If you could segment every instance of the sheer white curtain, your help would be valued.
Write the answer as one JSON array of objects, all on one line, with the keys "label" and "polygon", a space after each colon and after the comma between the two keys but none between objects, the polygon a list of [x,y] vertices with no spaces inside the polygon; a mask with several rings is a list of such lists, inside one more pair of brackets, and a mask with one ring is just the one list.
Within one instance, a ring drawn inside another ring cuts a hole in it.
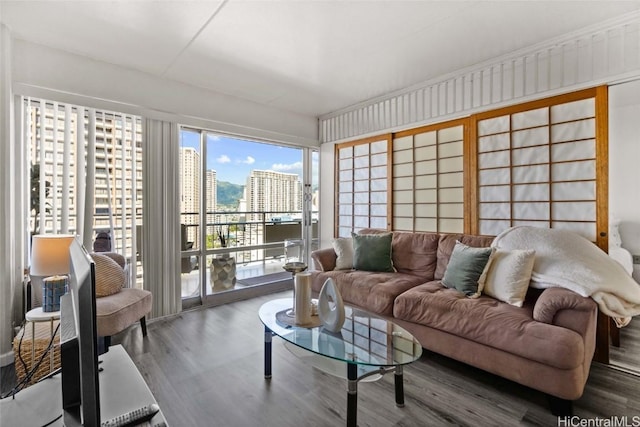
[{"label": "sheer white curtain", "polygon": [[142,255],[144,274],[144,286],[153,293],[152,317],[162,316],[177,313],[181,310],[181,300],[179,258],[180,239],[179,216],[180,212],[179,199],[179,182],[178,178],[179,168],[179,129],[178,124],[145,118],[143,140],[143,175],[144,179],[143,204],[143,240]]}]

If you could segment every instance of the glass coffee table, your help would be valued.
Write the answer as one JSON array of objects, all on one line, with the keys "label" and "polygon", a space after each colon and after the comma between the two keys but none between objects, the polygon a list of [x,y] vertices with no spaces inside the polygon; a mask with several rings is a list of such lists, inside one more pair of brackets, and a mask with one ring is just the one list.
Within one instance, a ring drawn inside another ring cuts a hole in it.
[{"label": "glass coffee table", "polygon": [[357,416],[357,383],[367,378],[371,378],[393,372],[394,376],[396,406],[404,407],[403,366],[418,360],[422,353],[422,347],[413,335],[391,321],[371,313],[345,305],[345,322],[340,333],[334,333],[324,330],[316,316],[312,317],[313,323],[306,327],[295,325],[294,319],[286,315],[292,304],[291,298],[268,301],[260,307],[259,316],[265,327],[264,344],[264,373],[266,380],[272,377],[272,336],[276,335],[297,347],[344,364],[347,381],[347,427],[355,427]]}]

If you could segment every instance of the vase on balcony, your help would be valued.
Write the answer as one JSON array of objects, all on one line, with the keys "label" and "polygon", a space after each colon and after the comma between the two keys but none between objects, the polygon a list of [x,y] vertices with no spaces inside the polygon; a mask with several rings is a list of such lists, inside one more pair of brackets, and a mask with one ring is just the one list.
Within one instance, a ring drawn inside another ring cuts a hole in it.
[{"label": "vase on balcony", "polygon": [[210,281],[212,289],[212,292],[218,292],[231,289],[235,286],[236,280],[236,264],[235,257],[223,254],[212,258],[210,268]]}]

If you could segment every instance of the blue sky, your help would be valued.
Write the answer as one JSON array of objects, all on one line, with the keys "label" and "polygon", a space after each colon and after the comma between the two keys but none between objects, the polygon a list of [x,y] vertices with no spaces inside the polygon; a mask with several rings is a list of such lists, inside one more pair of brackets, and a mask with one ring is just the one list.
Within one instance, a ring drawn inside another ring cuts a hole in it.
[{"label": "blue sky", "polygon": [[[246,178],[252,169],[261,170],[271,170],[279,172],[298,174],[302,182],[302,150],[298,149],[248,141],[222,136],[208,134],[207,159],[207,169],[213,169],[217,171],[217,180],[230,182],[236,184],[246,185]],[[194,132],[181,131],[181,147],[192,147],[199,151],[199,134]]]}]

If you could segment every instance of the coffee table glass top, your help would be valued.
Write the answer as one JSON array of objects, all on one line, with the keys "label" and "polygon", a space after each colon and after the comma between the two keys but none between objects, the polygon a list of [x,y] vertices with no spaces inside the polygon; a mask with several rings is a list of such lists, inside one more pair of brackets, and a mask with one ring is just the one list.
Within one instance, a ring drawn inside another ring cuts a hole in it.
[{"label": "coffee table glass top", "polygon": [[291,308],[292,304],[291,298],[268,301],[260,307],[259,316],[265,327],[283,339],[299,347],[317,354],[335,359],[360,365],[379,366],[395,366],[409,364],[421,357],[422,349],[420,344],[411,333],[390,321],[375,314],[345,305],[345,315],[346,319],[340,333],[334,333],[327,331],[321,326],[308,328],[300,326],[293,326],[277,320],[277,314]]}]

